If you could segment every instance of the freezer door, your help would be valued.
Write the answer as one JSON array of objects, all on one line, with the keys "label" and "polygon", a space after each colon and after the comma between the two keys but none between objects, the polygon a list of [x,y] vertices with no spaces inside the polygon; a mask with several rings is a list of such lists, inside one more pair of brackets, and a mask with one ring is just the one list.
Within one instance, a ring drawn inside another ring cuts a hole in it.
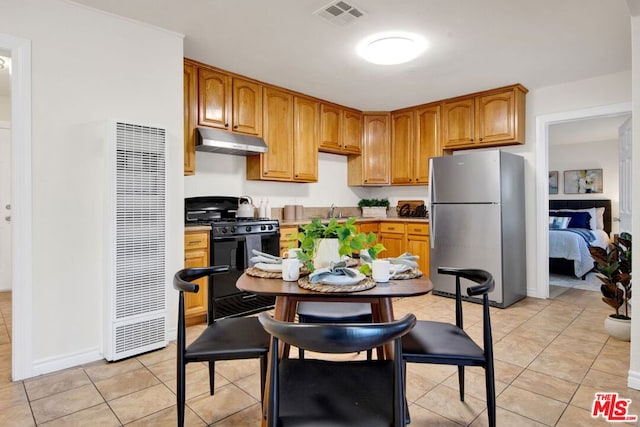
[{"label": "freezer door", "polygon": [[484,203],[489,202],[500,203],[500,153],[496,151],[482,152],[432,158],[430,183],[431,193],[431,203]]},{"label": "freezer door", "polygon": [[[432,206],[431,223],[430,279],[434,285],[434,290],[455,294],[455,280],[453,276],[441,275],[437,273],[437,267],[476,268],[485,270],[492,274],[495,280],[495,289],[489,295],[490,300],[501,304],[503,299],[502,286],[502,253],[500,228],[501,218],[500,204],[438,204]],[[465,287],[462,295],[466,295]]]}]

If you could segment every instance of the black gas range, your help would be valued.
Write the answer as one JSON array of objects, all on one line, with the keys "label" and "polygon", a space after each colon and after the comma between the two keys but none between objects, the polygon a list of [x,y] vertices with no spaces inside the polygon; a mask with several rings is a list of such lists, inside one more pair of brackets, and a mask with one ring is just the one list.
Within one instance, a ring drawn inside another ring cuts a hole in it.
[{"label": "black gas range", "polygon": [[185,198],[185,225],[210,225],[212,229],[210,235],[210,265],[230,265],[229,273],[209,277],[209,301],[208,314],[209,324],[214,319],[247,315],[272,308],[275,303],[275,297],[263,296],[240,291],[234,284],[250,264],[249,260],[253,249],[274,255],[279,255],[279,221],[266,218],[237,218],[236,214],[239,201],[239,197],[217,196]]}]

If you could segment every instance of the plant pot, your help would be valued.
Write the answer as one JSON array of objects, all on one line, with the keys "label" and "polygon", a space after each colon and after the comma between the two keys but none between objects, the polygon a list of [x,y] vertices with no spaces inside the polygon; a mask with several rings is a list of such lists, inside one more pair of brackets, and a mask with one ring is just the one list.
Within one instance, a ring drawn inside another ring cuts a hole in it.
[{"label": "plant pot", "polygon": [[609,315],[605,320],[604,325],[605,329],[610,336],[619,340],[624,341],[630,341],[630,337],[631,319],[621,319],[613,317],[613,315]]},{"label": "plant pot", "polygon": [[340,244],[338,238],[328,238],[326,239],[319,239],[317,244],[316,255],[314,259],[314,267],[315,269],[327,267],[329,266],[331,262],[338,262],[341,258],[339,252]]},{"label": "plant pot", "polygon": [[368,206],[363,206],[362,208],[361,206],[362,212],[362,217],[367,218],[377,218],[381,217],[386,218],[387,216],[387,207],[381,206],[374,206],[366,207]]}]

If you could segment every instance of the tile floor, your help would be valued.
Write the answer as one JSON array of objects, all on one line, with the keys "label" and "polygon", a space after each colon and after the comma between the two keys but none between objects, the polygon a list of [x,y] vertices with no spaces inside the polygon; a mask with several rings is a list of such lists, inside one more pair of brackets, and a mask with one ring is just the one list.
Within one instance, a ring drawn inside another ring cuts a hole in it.
[{"label": "tile floor", "polygon": [[[601,302],[599,293],[571,289],[554,299],[544,300],[528,298],[507,309],[492,309],[495,352],[498,426],[586,426],[607,425],[603,419],[591,419],[590,411],[595,391],[618,392],[621,397],[633,399],[629,413],[640,415],[640,392],[626,387],[630,344],[607,337],[602,328],[603,318],[611,311]],[[10,382],[11,334],[11,310],[10,293],[0,293],[0,426],[175,426],[175,344],[171,343],[167,348],[115,363],[101,361],[19,382]],[[217,363],[217,387],[215,396],[208,395],[208,372],[204,364],[188,364],[187,426],[260,426],[258,361]],[[407,390],[413,426],[487,426],[483,371],[478,368],[468,368],[465,403],[458,399],[456,367],[409,364]],[[394,302],[396,317],[412,311],[419,318],[453,321],[453,301],[445,297],[429,296],[401,299]],[[477,339],[481,334],[481,306],[466,303],[465,310],[466,329]],[[192,337],[199,333],[201,326],[194,326],[187,333]]]}]

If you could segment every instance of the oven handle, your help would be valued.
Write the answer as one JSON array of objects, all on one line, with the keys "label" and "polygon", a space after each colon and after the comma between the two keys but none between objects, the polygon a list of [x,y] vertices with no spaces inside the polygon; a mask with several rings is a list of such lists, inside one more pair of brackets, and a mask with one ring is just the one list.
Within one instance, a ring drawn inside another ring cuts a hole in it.
[{"label": "oven handle", "polygon": [[255,299],[257,298],[257,294],[247,294],[242,296],[242,300],[248,300]]}]

